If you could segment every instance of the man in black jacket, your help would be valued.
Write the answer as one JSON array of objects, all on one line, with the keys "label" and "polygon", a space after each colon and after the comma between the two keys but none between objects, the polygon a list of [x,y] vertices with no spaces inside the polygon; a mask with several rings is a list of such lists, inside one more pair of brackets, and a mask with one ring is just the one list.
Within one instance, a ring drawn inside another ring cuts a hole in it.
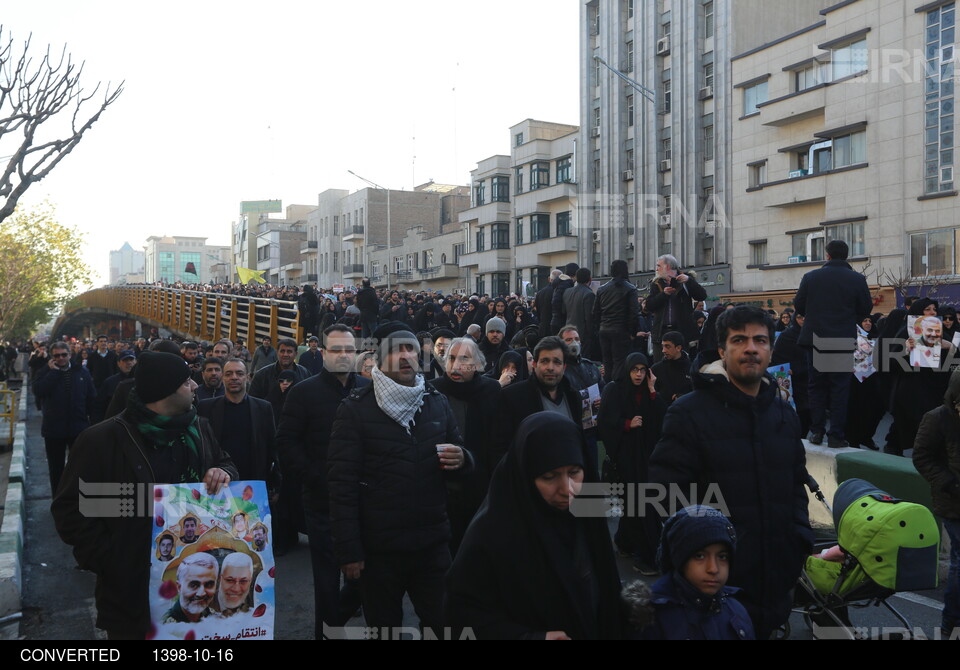
[{"label": "man in black jacket", "polygon": [[671,403],[681,396],[693,390],[690,374],[691,361],[684,349],[685,341],[683,335],[674,331],[665,333],[662,337],[662,359],[650,368],[655,380],[657,393],[662,394],[667,404]]},{"label": "man in black jacket", "polygon": [[667,502],[682,500],[718,504],[734,524],[739,540],[736,560],[732,562],[728,584],[742,589],[738,597],[752,618],[758,639],[765,639],[788,619],[792,603],[791,594],[813,540],[807,509],[805,454],[796,413],[779,397],[777,383],[765,372],[770,362],[775,325],[772,317],[756,307],[741,306],[725,312],[716,323],[722,358],[693,374],[694,391],[677,399],[667,411],[661,434],[650,461],[650,481],[667,486]]},{"label": "man in black jacket", "polygon": [[450,564],[449,543],[450,538],[445,481],[447,475],[468,474],[472,467],[471,454],[457,445],[463,442],[449,404],[439,392],[425,389],[418,367],[420,344],[407,325],[390,321],[377,329],[379,368],[373,368],[373,384],[353,391],[338,408],[327,459],[331,523],[335,552],[346,578],[360,578],[364,615],[367,625],[378,629],[402,626],[402,596],[408,592],[423,626],[441,633],[444,576]]},{"label": "man in black jacket", "polygon": [[[809,393],[808,399],[811,425],[810,443],[820,445],[826,432],[829,448],[841,448],[849,446],[845,438],[851,375],[849,359],[856,347],[856,326],[870,313],[873,303],[864,275],[855,271],[847,262],[850,247],[841,240],[833,240],[826,247],[828,261],[822,268],[809,272],[802,278],[794,303],[797,312],[805,317],[798,343],[808,351]],[[826,430],[826,416],[829,407],[830,427]]]},{"label": "man in black jacket", "polygon": [[576,285],[563,294],[564,310],[566,317],[564,323],[575,326],[580,336],[582,343],[582,355],[587,358],[595,359],[601,356],[597,339],[598,327],[593,321],[594,305],[596,300],[596,296],[590,287],[592,276],[588,268],[580,268],[576,273]]},{"label": "man in black jacket", "polygon": [[497,459],[509,449],[520,423],[531,414],[543,411],[553,411],[570,419],[582,429],[582,403],[579,393],[573,389],[565,374],[569,351],[564,341],[555,336],[549,336],[540,340],[534,350],[534,374],[527,380],[510,384],[500,395],[499,421],[497,425],[498,442],[500,453]]},{"label": "man in black jacket", "polygon": [[296,384],[311,376],[309,371],[301,365],[297,364],[295,359],[298,346],[294,340],[285,338],[279,341],[277,349],[277,362],[261,369],[255,373],[249,391],[251,396],[267,400],[272,402],[280,393],[278,381],[280,373],[287,370],[293,371]]},{"label": "man in black jacket", "polygon": [[306,527],[309,539],[314,582],[315,604],[315,639],[323,639],[323,626],[341,626],[357,608],[359,598],[356,585],[349,582],[341,594],[340,589],[340,566],[334,554],[330,526],[330,496],[327,482],[328,450],[336,412],[343,400],[354,390],[369,385],[370,381],[353,372],[356,358],[356,343],[350,327],[337,323],[323,332],[323,367],[318,374],[291,388],[283,408],[277,433],[277,442],[284,469],[302,473],[302,496]]},{"label": "man in black jacket", "polygon": [[96,345],[96,350],[90,354],[87,366],[89,371],[92,376],[95,389],[99,389],[105,379],[113,375],[117,372],[117,358],[115,353],[109,348],[107,335],[98,335]]},{"label": "man in black jacket", "polygon": [[539,333],[541,338],[551,334],[552,307],[553,299],[554,283],[558,281],[562,272],[559,270],[553,270],[550,275],[550,279],[547,285],[538,291],[535,296],[535,305],[539,322]]},{"label": "man in black jacket", "polygon": [[651,283],[646,305],[654,317],[652,332],[654,351],[654,361],[658,363],[662,356],[662,336],[668,332],[680,332],[687,342],[699,340],[699,334],[694,317],[694,304],[707,298],[706,292],[693,277],[680,271],[676,258],[670,255],[664,255],[658,259],[656,267],[657,275]]},{"label": "man in black jacket", "polygon": [[50,348],[50,358],[47,366],[41,369],[33,383],[34,392],[42,407],[43,419],[40,431],[44,439],[52,494],[56,493],[64,469],[64,462],[68,451],[78,435],[90,425],[90,417],[94,411],[96,394],[91,376],[80,364],[71,364],[69,346],[64,342],[54,342]]},{"label": "man in black jacket", "polygon": [[[144,352],[138,360],[136,371],[137,387],[130,395],[130,403],[122,415],[89,428],[77,438],[51,509],[61,539],[71,546],[79,567],[97,574],[96,598],[97,614],[96,627],[107,631],[108,639],[144,639],[151,626],[149,602],[150,563],[145,550],[151,543],[152,517],[148,515],[97,517],[81,512],[79,483],[158,484],[202,481],[211,495],[239,476],[229,456],[222,452],[207,421],[197,416],[191,402],[196,385],[190,377],[189,366],[180,356],[168,353]],[[175,444],[188,445],[186,460],[175,457]],[[170,430],[181,432],[179,436],[171,436]]]},{"label": "man in black jacket", "polygon": [[622,366],[627,354],[631,352],[633,337],[639,333],[639,306],[637,290],[628,280],[629,272],[626,260],[614,260],[611,265],[611,281],[599,288],[594,305],[593,321],[598,324],[599,337],[603,360],[605,381],[622,378]]},{"label": "man in black jacket", "polygon": [[362,287],[357,293],[355,303],[360,310],[361,315],[362,333],[362,337],[366,338],[371,337],[373,332],[376,328],[380,309],[380,302],[377,297],[376,291],[371,286],[371,281],[367,278],[362,278]]},{"label": "man in black jacket", "polygon": [[566,306],[564,302],[564,294],[569,290],[574,288],[574,278],[580,267],[575,263],[570,263],[565,266],[563,272],[553,284],[554,288],[551,298],[551,309],[550,334],[555,336],[561,327],[567,323],[566,310]]}]

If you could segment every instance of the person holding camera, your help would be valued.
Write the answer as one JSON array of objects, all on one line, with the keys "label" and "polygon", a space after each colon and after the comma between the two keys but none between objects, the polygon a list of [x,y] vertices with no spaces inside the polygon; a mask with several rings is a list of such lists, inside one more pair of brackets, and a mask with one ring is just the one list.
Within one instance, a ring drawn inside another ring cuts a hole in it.
[{"label": "person holding camera", "polygon": [[680,271],[677,259],[670,255],[664,255],[657,259],[656,270],[657,274],[650,286],[650,293],[646,303],[648,311],[655,316],[652,329],[654,362],[658,362],[663,358],[662,347],[663,334],[670,332],[679,332],[687,342],[698,340],[699,335],[694,318],[694,304],[707,298],[706,292],[691,276]]}]

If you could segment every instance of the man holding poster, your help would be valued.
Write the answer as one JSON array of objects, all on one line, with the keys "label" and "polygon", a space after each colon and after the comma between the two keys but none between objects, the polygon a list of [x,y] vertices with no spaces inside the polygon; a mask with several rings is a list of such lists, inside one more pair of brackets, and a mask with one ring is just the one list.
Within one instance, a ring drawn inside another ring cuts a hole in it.
[{"label": "man holding poster", "polygon": [[[97,627],[107,631],[109,639],[144,639],[151,627],[148,601],[152,516],[151,497],[152,484],[202,482],[209,494],[214,494],[238,475],[230,458],[221,451],[206,420],[198,417],[192,403],[196,383],[190,377],[190,370],[183,358],[169,353],[143,352],[136,368],[136,389],[131,391],[127,409],[120,415],[83,431],[76,441],[51,508],[60,538],[72,547],[79,566],[96,574]],[[102,494],[113,488],[113,497],[90,498],[94,486]]]}]

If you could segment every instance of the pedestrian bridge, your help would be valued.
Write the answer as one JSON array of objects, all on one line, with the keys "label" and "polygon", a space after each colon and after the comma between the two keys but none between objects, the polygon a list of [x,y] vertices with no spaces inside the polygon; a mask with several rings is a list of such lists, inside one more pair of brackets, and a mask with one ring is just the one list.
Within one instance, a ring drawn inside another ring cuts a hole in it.
[{"label": "pedestrian bridge", "polygon": [[54,325],[52,336],[57,338],[66,333],[74,333],[107,320],[121,320],[136,321],[146,326],[168,330],[174,335],[187,339],[213,341],[228,337],[232,342],[243,341],[252,352],[263,337],[270,337],[274,343],[281,337],[290,337],[302,343],[303,337],[295,302],[216,293],[201,292],[146,285],[107,287],[86,292],[70,301]]}]

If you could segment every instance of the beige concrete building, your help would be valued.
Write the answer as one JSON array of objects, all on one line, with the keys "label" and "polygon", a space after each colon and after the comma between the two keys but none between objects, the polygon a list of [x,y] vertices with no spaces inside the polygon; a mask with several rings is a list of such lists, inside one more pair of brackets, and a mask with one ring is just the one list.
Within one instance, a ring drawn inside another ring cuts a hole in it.
[{"label": "beige concrete building", "polygon": [[520,292],[526,281],[535,289],[545,284],[553,268],[577,261],[577,203],[576,164],[579,127],[528,119],[510,128],[511,155],[496,155],[479,162],[476,170],[471,172],[472,192],[471,207],[459,215],[463,230],[464,252],[458,262],[467,270],[466,287],[471,292],[494,295]]},{"label": "beige concrete building", "polygon": [[161,282],[166,283],[217,283],[228,281],[229,261],[231,254],[231,247],[206,245],[206,237],[162,236],[150,236],[144,248],[144,257],[145,261],[144,278],[147,283]]},{"label": "beige concrete building", "polygon": [[[832,239],[844,239],[850,246],[853,267],[866,271],[870,284],[886,284],[893,278],[923,278],[931,275],[954,276],[960,273],[960,228],[954,172],[955,73],[954,65],[956,2],[906,3],[899,0],[848,0],[822,10],[819,21],[733,59],[733,192],[733,292],[791,291],[797,287],[804,273],[824,262],[824,246]],[[893,305],[877,305],[882,312]]]}]

